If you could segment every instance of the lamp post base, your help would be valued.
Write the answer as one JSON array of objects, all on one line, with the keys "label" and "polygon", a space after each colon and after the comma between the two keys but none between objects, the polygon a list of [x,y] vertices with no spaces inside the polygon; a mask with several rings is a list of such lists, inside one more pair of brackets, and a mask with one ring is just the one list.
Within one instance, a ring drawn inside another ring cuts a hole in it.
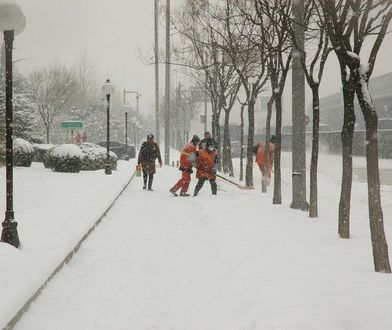
[{"label": "lamp post base", "polygon": [[17,248],[19,247],[20,243],[17,230],[17,222],[13,221],[12,222],[14,213],[13,211],[6,211],[6,218],[2,224],[3,229],[2,231],[1,238],[1,242],[7,243]]},{"label": "lamp post base", "polygon": [[108,174],[112,174],[112,169],[111,171],[110,165],[107,164],[105,168],[105,174],[110,175]]}]

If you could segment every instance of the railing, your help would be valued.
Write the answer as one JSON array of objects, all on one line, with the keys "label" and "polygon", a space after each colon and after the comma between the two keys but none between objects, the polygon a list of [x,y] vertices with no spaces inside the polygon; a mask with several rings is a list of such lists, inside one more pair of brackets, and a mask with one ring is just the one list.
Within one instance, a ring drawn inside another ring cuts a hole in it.
[{"label": "railing", "polygon": [[[341,131],[324,131],[320,133],[320,146],[327,148],[328,152],[335,153],[341,153]],[[379,156],[382,158],[392,158],[392,129],[378,129],[378,136]],[[366,130],[355,130],[353,138],[353,155],[358,156],[365,156],[366,152]],[[291,151],[292,147],[292,133],[282,133],[282,150],[287,151]],[[306,140],[306,144],[307,148],[311,148],[312,140],[312,132],[305,132]]]}]

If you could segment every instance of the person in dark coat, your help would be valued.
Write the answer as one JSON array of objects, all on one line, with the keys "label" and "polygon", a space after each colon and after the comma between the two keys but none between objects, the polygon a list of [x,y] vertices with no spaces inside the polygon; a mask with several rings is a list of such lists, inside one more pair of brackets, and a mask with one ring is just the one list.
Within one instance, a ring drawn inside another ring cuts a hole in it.
[{"label": "person in dark coat", "polygon": [[205,132],[204,135],[204,137],[200,142],[198,146],[199,150],[206,149],[207,145],[214,146],[214,149],[217,150],[217,144],[216,140],[212,138],[210,133],[209,132]]},{"label": "person in dark coat", "polygon": [[143,142],[140,149],[138,157],[138,162],[141,166],[143,174],[143,189],[147,189],[147,180],[148,182],[148,190],[152,192],[152,186],[154,174],[156,173],[156,168],[155,163],[157,158],[161,167],[162,166],[162,162],[160,150],[158,144],[154,142],[154,135],[150,133],[147,137],[147,141]]}]

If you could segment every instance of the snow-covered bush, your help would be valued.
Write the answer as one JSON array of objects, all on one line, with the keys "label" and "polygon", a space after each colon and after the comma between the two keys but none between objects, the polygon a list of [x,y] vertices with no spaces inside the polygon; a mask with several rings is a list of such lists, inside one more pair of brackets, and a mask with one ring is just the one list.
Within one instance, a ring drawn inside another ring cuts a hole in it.
[{"label": "snow-covered bush", "polygon": [[15,138],[13,142],[13,162],[15,166],[30,167],[34,156],[34,149],[32,145],[27,141],[23,139],[19,138]]},{"label": "snow-covered bush", "polygon": [[33,161],[38,162],[44,162],[44,157],[46,153],[55,147],[55,145],[51,144],[33,144],[34,152],[34,156]]},{"label": "snow-covered bush", "polygon": [[[107,156],[107,152],[106,148],[100,146],[92,143],[83,143],[79,145],[79,146],[83,153],[81,169],[84,170],[95,170],[104,169],[105,167]],[[110,151],[109,156],[109,161],[111,169],[114,170],[117,168],[117,158],[116,154]]]},{"label": "snow-covered bush", "polygon": [[45,155],[44,159],[46,164],[56,172],[61,172],[76,173],[81,170],[81,161],[83,157],[83,153],[79,147],[73,144],[63,144],[52,149]]}]

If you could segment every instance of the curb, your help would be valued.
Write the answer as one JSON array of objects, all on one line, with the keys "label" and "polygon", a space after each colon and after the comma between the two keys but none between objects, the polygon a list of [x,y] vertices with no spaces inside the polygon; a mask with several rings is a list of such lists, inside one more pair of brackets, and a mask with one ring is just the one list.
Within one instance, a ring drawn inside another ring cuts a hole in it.
[{"label": "curb", "polygon": [[43,290],[46,286],[63,267],[63,266],[69,262],[78,251],[83,243],[95,229],[111,209],[114,205],[118,199],[131,182],[135,176],[135,171],[130,179],[126,183],[119,193],[116,196],[112,202],[99,218],[95,222],[90,228],[87,232],[79,241],[72,250],[67,255],[63,260],[54,270],[45,281],[38,289],[25,303],[22,307],[16,314],[7,324],[2,330],[11,330],[29,308],[32,303],[37,299]]}]

